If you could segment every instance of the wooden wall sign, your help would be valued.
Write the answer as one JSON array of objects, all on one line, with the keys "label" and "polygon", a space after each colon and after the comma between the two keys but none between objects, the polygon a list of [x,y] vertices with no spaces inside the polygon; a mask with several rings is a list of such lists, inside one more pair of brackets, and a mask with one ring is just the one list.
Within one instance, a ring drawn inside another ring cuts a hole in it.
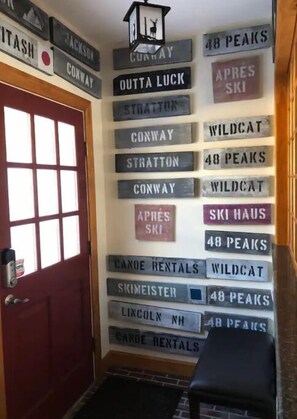
[{"label": "wooden wall sign", "polygon": [[207,197],[249,197],[247,196],[256,197],[268,197],[270,194],[270,176],[265,176],[260,177],[256,176],[250,176],[248,177],[222,177],[218,178],[212,177],[206,177],[201,179],[202,187],[202,196]]},{"label": "wooden wall sign", "polygon": [[49,40],[49,17],[45,12],[28,0],[0,0],[0,11],[16,21],[20,24],[39,36],[44,39]]},{"label": "wooden wall sign", "polygon": [[100,68],[99,55],[99,51],[89,44],[60,22],[54,17],[50,17],[50,39],[53,44],[74,57],[81,62],[87,65],[98,72]]},{"label": "wooden wall sign", "polygon": [[113,80],[113,92],[114,96],[123,95],[157,92],[187,89],[191,88],[191,67],[184,67],[182,68],[170,69],[147,72],[127,74],[120,75]]},{"label": "wooden wall sign", "polygon": [[268,48],[271,46],[271,29],[270,25],[261,25],[245,28],[237,29],[221,32],[206,34],[203,35],[203,56],[211,56],[230,53]]},{"label": "wooden wall sign", "polygon": [[175,241],[175,205],[135,205],[135,236],[137,240],[154,241]]},{"label": "wooden wall sign", "polygon": [[190,39],[172,42],[168,42],[155,54],[130,53],[129,48],[113,49],[113,66],[114,70],[117,70],[130,68],[145,67],[166,64],[172,64],[192,61],[192,40]]},{"label": "wooden wall sign", "polygon": [[[28,35],[9,24],[4,21],[0,21],[0,31],[1,35],[0,44],[0,50],[9,55],[49,75],[53,75],[53,52],[46,44]],[[0,5],[2,4],[0,0]]]},{"label": "wooden wall sign", "polygon": [[187,123],[183,124],[177,124],[167,125],[151,126],[136,128],[115,129],[115,146],[117,149],[128,148],[163,146],[181,144],[188,144],[192,142],[193,131],[191,123]]},{"label": "wooden wall sign", "polygon": [[164,172],[187,171],[194,171],[194,152],[169,152],[167,153],[159,153],[115,154],[115,164],[116,172]]},{"label": "wooden wall sign", "polygon": [[182,115],[190,115],[190,96],[186,95],[178,95],[174,96],[157,97],[142,99],[138,99],[123,101],[113,101],[113,117],[114,121],[135,120],[153,118],[170,117]]},{"label": "wooden wall sign", "polygon": [[160,179],[138,180],[122,180],[118,181],[118,198],[123,199],[141,199],[174,198],[189,198],[194,197],[195,193],[194,186],[194,178],[183,178],[177,179],[171,178],[173,179]]},{"label": "wooden wall sign", "polygon": [[55,74],[56,74],[77,87],[91,95],[97,98],[101,98],[101,80],[96,76],[92,73],[88,71],[69,56],[56,48],[54,48],[54,70]]},{"label": "wooden wall sign", "polygon": [[201,304],[206,304],[206,286],[201,286],[163,282],[148,281],[126,280],[107,278],[107,295],[111,296],[120,297],[158,301],[178,302],[182,303]]},{"label": "wooden wall sign", "polygon": [[252,316],[248,316],[235,314],[231,314],[212,312],[205,312],[204,319],[204,329],[209,330],[214,327],[239,328],[241,329],[257,331],[267,333],[268,331],[268,318],[261,318]]},{"label": "wooden wall sign", "polygon": [[273,310],[273,302],[272,295],[270,290],[257,289],[243,288],[231,288],[216,286],[208,287],[208,304],[216,306],[224,307],[243,308],[247,309],[266,310]]},{"label": "wooden wall sign", "polygon": [[264,224],[271,224],[272,220],[272,204],[228,204],[208,205],[208,204],[203,206],[204,223],[211,225],[240,224],[255,225]]},{"label": "wooden wall sign", "polygon": [[108,313],[110,318],[120,321],[145,324],[147,325],[188,331],[197,333],[201,333],[201,313],[152,306],[128,303],[119,301],[108,301]]},{"label": "wooden wall sign", "polygon": [[262,255],[269,255],[271,250],[271,237],[269,234],[259,233],[236,232],[232,231],[227,231],[205,230],[205,250],[218,252],[239,253]]},{"label": "wooden wall sign", "polygon": [[197,358],[203,348],[204,343],[204,339],[200,339],[192,337],[163,333],[158,333],[136,329],[120,328],[112,326],[109,329],[109,342],[112,344],[116,344],[126,346],[163,352],[184,355],[186,355]]},{"label": "wooden wall sign", "polygon": [[109,255],[107,260],[108,264],[108,270],[112,272],[120,272],[147,275],[170,276],[178,277],[201,278],[206,278],[206,267],[205,260],[199,259],[171,258],[165,257],[133,256]]},{"label": "wooden wall sign", "polygon": [[272,131],[271,116],[257,116],[255,117],[248,117],[233,119],[220,120],[216,120],[208,122],[204,122],[204,141],[219,141],[223,140],[246,139],[266,137],[272,136]]},{"label": "wooden wall sign", "polygon": [[203,151],[204,157],[204,169],[209,170],[213,170],[231,168],[256,167],[264,167],[268,166],[272,164],[271,159],[272,147],[262,146],[256,147],[243,147],[233,148],[207,149]]},{"label": "wooden wall sign", "polygon": [[213,93],[214,103],[216,103],[255,99],[261,97],[260,86],[260,63],[258,55],[253,57],[247,57],[240,59],[236,59],[228,61],[212,62],[212,71]]},{"label": "wooden wall sign", "polygon": [[207,278],[218,279],[234,280],[245,281],[267,281],[269,272],[269,262],[265,261],[255,260],[227,259],[211,258],[206,260],[206,273]]}]

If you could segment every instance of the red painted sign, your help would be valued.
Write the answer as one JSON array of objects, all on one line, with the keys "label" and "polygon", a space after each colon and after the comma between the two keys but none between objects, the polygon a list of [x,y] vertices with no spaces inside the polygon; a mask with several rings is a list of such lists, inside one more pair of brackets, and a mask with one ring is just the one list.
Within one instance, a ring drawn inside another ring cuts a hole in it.
[{"label": "red painted sign", "polygon": [[203,205],[204,224],[212,225],[231,224],[246,224],[250,225],[267,224],[271,224],[271,204],[235,204],[231,205]]},{"label": "red painted sign", "polygon": [[158,241],[174,241],[175,237],[175,205],[135,205],[135,226],[136,238],[137,240]]},{"label": "red painted sign", "polygon": [[212,63],[212,71],[213,91],[214,103],[216,103],[254,99],[260,97],[260,67],[259,56],[252,57],[246,57],[241,59],[237,59],[225,61],[221,61]]}]

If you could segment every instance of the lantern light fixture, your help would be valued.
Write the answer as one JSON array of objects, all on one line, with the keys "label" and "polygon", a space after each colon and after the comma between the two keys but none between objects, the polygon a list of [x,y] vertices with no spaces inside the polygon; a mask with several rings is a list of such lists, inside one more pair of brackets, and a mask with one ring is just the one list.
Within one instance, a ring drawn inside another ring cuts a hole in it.
[{"label": "lantern light fixture", "polygon": [[129,48],[131,52],[135,52],[147,54],[155,54],[165,43],[165,15],[170,11],[171,7],[154,4],[148,4],[148,0],[144,0],[144,4],[137,1],[133,2],[123,20],[129,23]]}]

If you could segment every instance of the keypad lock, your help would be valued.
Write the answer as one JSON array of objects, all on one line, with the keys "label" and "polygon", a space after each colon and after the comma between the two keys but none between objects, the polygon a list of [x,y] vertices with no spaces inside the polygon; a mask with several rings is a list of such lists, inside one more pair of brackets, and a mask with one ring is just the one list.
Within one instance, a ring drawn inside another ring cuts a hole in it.
[{"label": "keypad lock", "polygon": [[3,287],[6,288],[14,288],[17,284],[16,266],[15,257],[15,252],[13,249],[9,249],[7,248],[2,251],[1,257],[2,267]]}]

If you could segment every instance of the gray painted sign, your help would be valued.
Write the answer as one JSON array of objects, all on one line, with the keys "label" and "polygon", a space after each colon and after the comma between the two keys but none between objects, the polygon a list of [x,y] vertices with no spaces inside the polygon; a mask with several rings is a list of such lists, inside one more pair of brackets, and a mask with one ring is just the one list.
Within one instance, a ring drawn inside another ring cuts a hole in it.
[{"label": "gray painted sign", "polygon": [[151,146],[163,146],[181,144],[188,144],[192,142],[192,124],[188,123],[184,124],[180,124],[164,125],[135,128],[115,129],[115,147],[119,149],[124,148],[153,147]]},{"label": "gray painted sign", "polygon": [[171,178],[173,179],[160,179],[138,180],[122,180],[118,181],[118,198],[123,199],[127,199],[131,198],[138,199],[167,198],[190,198],[195,196],[194,178],[183,178],[177,179]]},{"label": "gray painted sign", "polygon": [[256,197],[268,197],[270,194],[270,176],[264,176],[260,177],[258,176],[251,176],[247,177],[222,177],[218,178],[212,177],[206,177],[201,179],[202,185],[202,196],[207,197],[249,197],[247,196]]},{"label": "gray painted sign", "polygon": [[245,139],[267,137],[272,136],[272,129],[271,116],[254,116],[234,119],[218,120],[211,121],[203,123],[204,129],[204,141],[219,141],[224,140]]},{"label": "gray painted sign", "polygon": [[119,301],[109,301],[108,308],[109,317],[116,320],[144,324],[161,327],[201,333],[201,313],[152,306],[128,303]]},{"label": "gray painted sign", "polygon": [[29,0],[0,0],[0,11],[16,21],[20,24],[28,29],[34,33],[47,40],[49,39],[49,18],[47,14]]},{"label": "gray painted sign", "polygon": [[249,281],[267,281],[269,272],[269,262],[265,261],[255,260],[227,259],[210,258],[206,260],[206,273],[207,278],[220,279],[232,280]]},{"label": "gray painted sign", "polygon": [[190,171],[194,170],[194,152],[169,152],[167,153],[151,153],[139,154],[141,153],[133,154],[115,154],[115,162],[116,172],[163,172],[186,171]]},{"label": "gray painted sign", "polygon": [[117,70],[130,68],[145,67],[158,65],[179,63],[192,61],[192,40],[190,39],[172,42],[168,42],[155,54],[147,54],[130,52],[129,48],[113,49],[113,66],[114,70]]},{"label": "gray painted sign", "polygon": [[179,95],[175,96],[171,96],[136,99],[124,101],[113,101],[113,117],[114,121],[134,120],[143,119],[167,117],[170,117],[182,115],[190,115],[190,96],[186,95]]},{"label": "gray painted sign", "polygon": [[191,67],[184,67],[182,68],[168,69],[149,72],[126,74],[121,75],[113,79],[113,93],[115,96],[124,95],[146,93],[167,91],[187,89],[191,88]]},{"label": "gray painted sign", "polygon": [[111,296],[122,297],[126,297],[138,299],[186,303],[197,304],[206,304],[206,286],[169,283],[149,281],[126,280],[107,278],[107,294]]},{"label": "gray painted sign", "polygon": [[238,232],[230,231],[225,231],[205,230],[205,250],[211,251],[222,252],[242,253],[249,254],[266,255],[270,254],[271,248],[271,237],[269,234],[257,233]]},{"label": "gray painted sign", "polygon": [[210,225],[215,224],[213,225],[239,224],[255,225],[262,224],[271,224],[272,218],[272,204],[257,204],[229,204],[203,205],[203,209],[204,223]]},{"label": "gray painted sign", "polygon": [[74,60],[66,54],[54,47],[54,72],[61,77],[82,90],[93,96],[97,98],[101,98],[101,80],[92,73],[88,71]]},{"label": "gray painted sign", "polygon": [[270,290],[257,289],[243,288],[231,288],[216,286],[211,286],[207,288],[208,294],[208,304],[216,306],[227,307],[232,307],[249,309],[264,310],[273,310],[273,302],[272,295]]},{"label": "gray painted sign", "polygon": [[224,54],[268,48],[271,46],[271,26],[267,24],[265,25],[255,26],[246,28],[236,29],[221,32],[206,34],[203,35],[203,56],[211,56]]},{"label": "gray painted sign", "polygon": [[164,257],[135,256],[109,255],[108,258],[108,270],[111,272],[120,272],[137,274],[180,277],[201,278],[206,278],[206,267],[205,260],[199,259],[172,258]]},{"label": "gray painted sign", "polygon": [[272,148],[265,146],[261,146],[257,147],[243,147],[235,148],[213,149],[208,149],[204,150],[204,169],[211,170],[230,168],[255,167],[263,167],[268,166],[272,164],[271,159]]},{"label": "gray painted sign", "polygon": [[87,65],[93,69],[99,71],[100,66],[99,59],[99,51],[76,34],[60,22],[54,17],[50,17],[50,37],[53,44],[74,57],[81,62]]},{"label": "gray painted sign", "polygon": [[191,337],[164,333],[158,333],[135,329],[121,328],[110,326],[109,329],[109,342],[112,344],[116,344],[125,346],[134,347],[151,350],[190,356],[197,358],[203,348],[205,340]]},{"label": "gray painted sign", "polygon": [[268,331],[268,319],[251,316],[240,315],[236,314],[231,314],[212,312],[205,312],[204,319],[204,329],[209,330],[215,327],[237,328],[262,332],[267,333]]}]

